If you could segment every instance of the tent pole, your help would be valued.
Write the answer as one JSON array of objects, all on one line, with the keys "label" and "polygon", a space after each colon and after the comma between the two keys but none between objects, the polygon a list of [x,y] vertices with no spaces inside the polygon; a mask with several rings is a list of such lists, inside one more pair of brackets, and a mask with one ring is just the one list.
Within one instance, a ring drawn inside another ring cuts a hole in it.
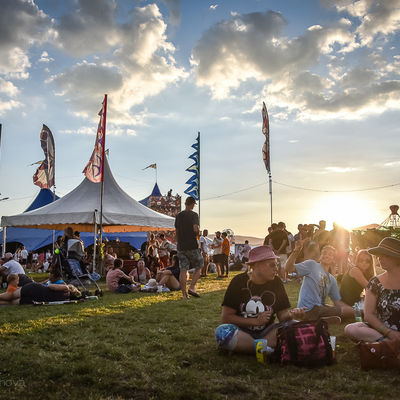
[{"label": "tent pole", "polygon": [[2,253],[2,257],[6,256],[5,255],[6,249],[6,235],[7,229],[6,225],[3,229],[3,238]]},{"label": "tent pole", "polygon": [[94,239],[93,254],[93,258],[92,262],[93,266],[92,269],[92,273],[94,273],[96,269],[96,251],[97,227],[97,220],[96,215],[97,213],[97,209],[95,209],[94,214]]},{"label": "tent pole", "polygon": [[[99,240],[99,246],[103,247],[102,246],[103,234],[103,207],[104,187],[104,178],[101,182],[101,192],[100,211],[100,221]],[[102,276],[103,272],[103,263],[101,258],[100,260],[100,273]]]},{"label": "tent pole", "polygon": [[[55,248],[55,231],[53,228],[52,237],[52,243],[53,241],[52,250],[52,254],[54,254]],[[53,203],[55,200],[55,184],[53,187]]]}]

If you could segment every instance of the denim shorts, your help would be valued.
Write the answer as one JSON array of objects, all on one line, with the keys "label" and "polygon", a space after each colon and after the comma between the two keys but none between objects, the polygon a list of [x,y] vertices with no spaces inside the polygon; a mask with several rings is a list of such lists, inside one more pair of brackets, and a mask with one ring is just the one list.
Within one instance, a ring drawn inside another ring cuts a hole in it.
[{"label": "denim shorts", "polygon": [[203,267],[204,262],[203,257],[201,253],[201,251],[198,247],[198,249],[186,250],[182,250],[177,252],[177,254],[179,262],[179,266],[181,270],[185,270],[187,271],[194,268],[199,269]]}]

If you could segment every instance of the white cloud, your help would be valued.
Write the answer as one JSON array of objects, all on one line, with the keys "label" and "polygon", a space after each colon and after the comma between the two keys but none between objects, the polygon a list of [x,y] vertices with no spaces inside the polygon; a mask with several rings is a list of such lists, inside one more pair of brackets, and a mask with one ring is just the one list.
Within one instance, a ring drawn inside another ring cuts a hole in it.
[{"label": "white cloud", "polygon": [[210,5],[209,9],[212,9],[210,10],[215,11],[217,9],[218,5],[219,4],[213,4],[215,5]]},{"label": "white cloud", "polygon": [[38,62],[43,63],[48,63],[54,61],[54,59],[50,57],[49,56],[47,52],[48,51],[43,51],[39,60],[38,61]]},{"label": "white cloud", "polygon": [[[104,22],[112,26],[112,49],[104,53],[97,63],[80,63],[51,78],[61,95],[65,96],[77,115],[86,116],[93,115],[103,94],[108,92],[109,98],[109,105],[113,118],[112,122],[123,124],[141,124],[141,118],[131,114],[131,108],[143,102],[147,97],[156,95],[166,88],[169,84],[173,84],[188,75],[183,68],[176,67],[174,56],[175,49],[172,43],[167,41],[166,34],[167,27],[158,8],[154,3],[144,7],[138,7],[133,9],[127,22],[122,25],[108,19]],[[93,47],[84,41],[78,44],[78,37],[74,37],[75,43],[69,43],[69,50],[85,53],[91,52]],[[90,25],[93,21],[89,19],[89,32],[84,31],[86,25],[80,20],[80,35],[87,35],[93,38],[97,33],[96,27]],[[93,11],[88,5],[85,13],[80,16],[85,21]],[[110,3],[104,0],[100,4]],[[63,47],[68,46],[63,41]],[[75,35],[71,30],[70,35]]]},{"label": "white cloud", "polygon": [[21,107],[22,105],[21,103],[15,100],[11,100],[3,101],[0,97],[0,115],[2,115],[6,112],[11,110],[15,108]]},{"label": "white cloud", "polygon": [[52,22],[48,16],[42,11],[38,7],[32,0],[2,0],[0,18],[0,73],[13,78],[26,79],[28,76],[28,70],[31,65],[28,55],[29,49],[36,44],[42,43],[55,37],[55,33],[52,27]]},{"label": "white cloud", "polygon": [[360,168],[346,167],[339,167],[335,166],[333,167],[325,167],[324,169],[327,171],[337,173],[346,173],[351,172],[360,171]]},{"label": "white cloud", "polygon": [[19,92],[19,90],[12,82],[8,81],[5,80],[0,77],[0,94],[3,94],[9,97],[15,97]]}]

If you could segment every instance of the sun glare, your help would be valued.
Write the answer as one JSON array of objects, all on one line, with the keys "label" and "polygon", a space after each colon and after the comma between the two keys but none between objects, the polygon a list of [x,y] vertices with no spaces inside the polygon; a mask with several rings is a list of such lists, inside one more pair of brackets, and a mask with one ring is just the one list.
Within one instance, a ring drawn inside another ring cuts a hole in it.
[{"label": "sun glare", "polygon": [[347,229],[351,229],[370,224],[375,215],[375,211],[369,203],[368,201],[357,195],[346,193],[336,193],[332,194],[328,193],[320,197],[311,211],[313,215],[311,220],[315,220],[316,218],[326,220],[329,225],[335,222]]}]

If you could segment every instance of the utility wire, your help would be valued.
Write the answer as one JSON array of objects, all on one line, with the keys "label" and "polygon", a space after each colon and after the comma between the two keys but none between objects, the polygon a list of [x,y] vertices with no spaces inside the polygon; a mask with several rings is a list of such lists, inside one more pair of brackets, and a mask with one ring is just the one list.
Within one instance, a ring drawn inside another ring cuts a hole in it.
[{"label": "utility wire", "polygon": [[[344,190],[332,190],[316,189],[290,185],[275,181],[271,181],[276,184],[294,189],[308,191],[327,193],[345,193],[358,192],[375,190],[388,188],[391,187],[400,186],[400,183],[382,186],[358,189]],[[260,186],[267,185],[267,182],[266,182],[251,186],[231,192],[216,196],[207,198],[201,200],[203,201],[215,199],[224,197],[238,193],[250,190]]]}]

